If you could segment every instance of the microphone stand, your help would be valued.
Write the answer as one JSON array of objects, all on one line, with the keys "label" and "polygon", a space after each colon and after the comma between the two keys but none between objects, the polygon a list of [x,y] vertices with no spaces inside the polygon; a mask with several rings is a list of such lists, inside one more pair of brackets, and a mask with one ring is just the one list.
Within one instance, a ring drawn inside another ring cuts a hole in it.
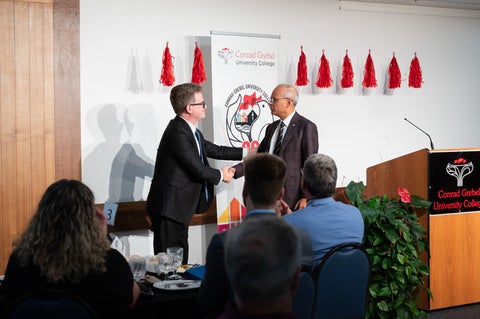
[{"label": "microphone stand", "polygon": [[406,118],[403,119],[406,121],[422,132],[428,137],[430,142],[431,150],[434,150],[434,146],[431,138],[429,134],[413,123]]}]

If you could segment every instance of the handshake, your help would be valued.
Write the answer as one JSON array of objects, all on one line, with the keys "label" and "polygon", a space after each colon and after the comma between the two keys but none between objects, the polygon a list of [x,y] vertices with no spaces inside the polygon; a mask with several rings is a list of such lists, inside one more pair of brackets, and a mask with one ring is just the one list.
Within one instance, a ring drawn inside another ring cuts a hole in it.
[{"label": "handshake", "polygon": [[[221,170],[223,177],[223,182],[228,183],[232,180],[236,171],[237,170],[233,167],[223,167]],[[258,147],[251,147],[247,149],[246,150],[246,158],[256,155]]]},{"label": "handshake", "polygon": [[228,183],[231,181],[234,176],[236,169],[232,167],[223,167],[221,170],[223,177],[223,182]]}]

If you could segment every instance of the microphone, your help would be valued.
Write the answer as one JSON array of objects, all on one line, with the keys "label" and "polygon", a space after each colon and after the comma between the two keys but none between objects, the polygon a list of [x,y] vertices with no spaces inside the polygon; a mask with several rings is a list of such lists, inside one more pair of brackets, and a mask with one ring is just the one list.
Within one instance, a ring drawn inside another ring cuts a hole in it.
[{"label": "microphone", "polygon": [[429,134],[413,123],[406,118],[403,119],[406,121],[422,132],[428,137],[430,142],[431,150],[434,150],[434,146],[431,138]]}]

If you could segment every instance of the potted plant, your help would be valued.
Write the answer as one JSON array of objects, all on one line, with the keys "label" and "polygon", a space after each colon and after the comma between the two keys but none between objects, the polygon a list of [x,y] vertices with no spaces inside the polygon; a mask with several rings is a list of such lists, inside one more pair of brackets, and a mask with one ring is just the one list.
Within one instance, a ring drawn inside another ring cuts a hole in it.
[{"label": "potted plant", "polygon": [[406,188],[398,188],[399,198],[389,198],[385,195],[367,198],[364,196],[365,186],[362,182],[350,182],[346,189],[346,194],[349,201],[361,211],[365,224],[364,245],[370,257],[372,266],[369,290],[369,299],[366,318],[379,318],[383,319],[398,318],[404,319],[426,317],[425,312],[417,308],[417,303],[420,289],[425,289],[430,297],[431,291],[424,286],[424,276],[430,275],[428,267],[420,258],[421,252],[428,249],[425,229],[419,223],[415,210],[428,209],[430,202],[415,195],[410,195]]}]

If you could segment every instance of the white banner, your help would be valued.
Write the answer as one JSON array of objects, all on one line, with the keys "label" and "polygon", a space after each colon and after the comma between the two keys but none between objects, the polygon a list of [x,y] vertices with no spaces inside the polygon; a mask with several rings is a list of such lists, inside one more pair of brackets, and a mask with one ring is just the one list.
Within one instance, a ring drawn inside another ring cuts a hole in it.
[{"label": "white banner", "polygon": [[[279,36],[214,32],[212,31],[211,45],[212,49],[212,85],[214,136],[215,144],[242,147],[257,146],[263,137],[266,126],[273,121],[268,103],[273,88],[277,85]],[[231,182],[227,187],[217,189],[217,219],[219,232],[232,227],[243,219],[246,212],[241,195],[243,184],[243,178]]]}]

